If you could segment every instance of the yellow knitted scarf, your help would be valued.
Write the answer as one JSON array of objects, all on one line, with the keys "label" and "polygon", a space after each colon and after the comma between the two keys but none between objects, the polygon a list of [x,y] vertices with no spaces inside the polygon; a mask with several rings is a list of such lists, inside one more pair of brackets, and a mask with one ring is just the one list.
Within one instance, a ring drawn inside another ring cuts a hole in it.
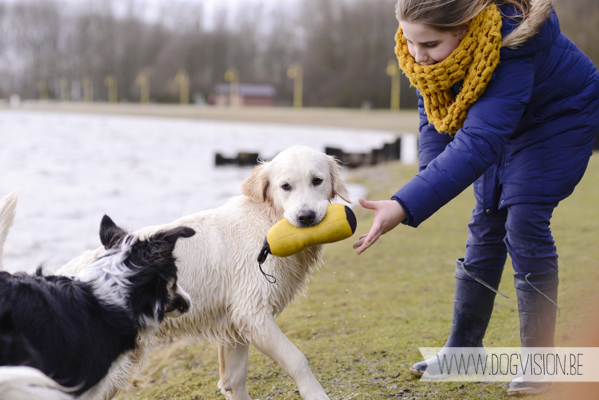
[{"label": "yellow knitted scarf", "polygon": [[[438,132],[454,134],[463,126],[469,108],[482,94],[491,78],[493,72],[499,61],[499,56],[501,45],[501,31],[502,22],[501,15],[497,7],[493,4],[485,9],[472,19],[468,30],[456,49],[444,60],[438,63],[426,66],[418,64],[409,53],[407,43],[400,26],[396,35],[396,54],[401,68],[410,80],[411,84],[419,90],[424,100],[425,109],[429,122],[433,124]],[[459,94],[454,98],[451,89],[454,84],[463,79],[463,84]]]}]

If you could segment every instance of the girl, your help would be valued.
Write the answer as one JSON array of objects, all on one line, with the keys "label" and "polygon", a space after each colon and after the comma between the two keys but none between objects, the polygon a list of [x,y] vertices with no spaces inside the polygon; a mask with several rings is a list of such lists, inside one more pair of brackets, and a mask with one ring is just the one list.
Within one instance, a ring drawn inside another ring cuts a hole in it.
[{"label": "girl", "polygon": [[[547,0],[482,0],[398,0],[397,15],[400,25],[396,38],[396,52],[401,68],[418,90],[420,118],[419,173],[387,201],[359,201],[362,206],[374,211],[375,217],[371,230],[353,245],[359,255],[377,241],[379,237],[401,223],[416,227],[474,182],[476,203],[470,224],[465,256],[457,260],[453,322],[445,347],[480,347],[486,330],[507,254],[512,258],[520,321],[521,347],[553,347],[557,302],[558,268],[556,248],[550,230],[552,212],[559,202],[571,194],[586,169],[599,123],[599,73],[591,61],[560,31],[558,19]],[[524,381],[521,375],[508,384],[508,394],[528,394],[542,392],[550,384]],[[415,364],[410,370],[421,376],[432,359]]]}]

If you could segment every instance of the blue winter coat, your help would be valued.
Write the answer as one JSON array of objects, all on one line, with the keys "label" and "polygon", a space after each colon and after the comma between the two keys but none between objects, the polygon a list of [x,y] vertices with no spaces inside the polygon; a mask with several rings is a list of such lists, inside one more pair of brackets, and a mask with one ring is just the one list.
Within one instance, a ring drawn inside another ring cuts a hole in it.
[{"label": "blue winter coat", "polygon": [[[428,121],[420,94],[419,173],[392,197],[402,205],[408,217],[404,223],[416,227],[474,182],[475,196],[490,216],[499,209],[518,203],[554,204],[570,195],[581,178],[587,166],[595,136],[599,128],[599,73],[594,65],[560,30],[557,16],[553,13],[543,24],[538,34],[517,49],[501,48],[500,61],[483,95],[471,106],[463,126],[454,136],[438,133]],[[505,17],[502,32],[504,36],[515,28]]]}]

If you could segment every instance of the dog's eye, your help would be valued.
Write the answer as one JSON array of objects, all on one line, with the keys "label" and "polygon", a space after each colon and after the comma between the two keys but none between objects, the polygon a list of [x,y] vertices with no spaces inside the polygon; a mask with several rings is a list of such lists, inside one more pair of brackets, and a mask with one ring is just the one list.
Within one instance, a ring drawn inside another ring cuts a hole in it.
[{"label": "dog's eye", "polygon": [[320,185],[323,181],[323,179],[319,178],[315,178],[317,177],[313,178],[312,182],[314,186],[316,186]]},{"label": "dog's eye", "polygon": [[290,184],[286,183],[285,182],[282,186],[281,184],[281,188],[286,191],[290,191],[292,189]]}]

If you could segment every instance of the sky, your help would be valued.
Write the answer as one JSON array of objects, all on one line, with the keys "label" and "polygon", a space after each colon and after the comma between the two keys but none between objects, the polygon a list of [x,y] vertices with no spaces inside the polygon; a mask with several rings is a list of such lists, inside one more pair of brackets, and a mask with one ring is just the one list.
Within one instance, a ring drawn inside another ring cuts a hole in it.
[{"label": "sky", "polygon": [[[211,28],[211,23],[214,19],[214,15],[219,11],[223,9],[227,10],[230,19],[245,7],[262,6],[263,10],[267,11],[275,7],[279,7],[283,4],[290,7],[299,0],[135,0],[147,8],[147,14],[149,18],[155,18],[165,6],[170,7],[174,7],[178,5],[195,5],[202,6],[205,17],[204,23],[207,28]],[[80,0],[69,0],[72,1],[82,1]]]},{"label": "sky", "polygon": [[[154,20],[159,17],[166,7],[170,8],[201,7],[204,14],[204,21],[205,27],[209,28],[217,12],[226,9],[230,19],[245,7],[252,8],[259,5],[265,11],[284,5],[290,8],[300,0],[110,0],[117,8],[121,7],[123,12],[130,3],[135,4],[136,8],[143,10],[144,15],[150,20]],[[90,0],[62,0],[76,4],[84,4]],[[11,0],[15,2],[20,0]]]},{"label": "sky", "polygon": [[[85,7],[91,3],[96,7],[103,1],[110,1],[115,8],[117,12],[125,13],[127,9],[131,4],[145,16],[148,20],[154,20],[160,16],[165,7],[174,8],[182,8],[192,6],[202,7],[204,12],[205,18],[204,22],[206,27],[210,29],[210,23],[214,20],[214,16],[219,10],[226,9],[230,18],[243,8],[257,5],[262,6],[265,11],[281,6],[292,7],[300,1],[298,0],[56,0],[54,1]],[[11,4],[24,3],[30,1],[40,1],[38,0],[0,0],[0,3]]]},{"label": "sky", "polygon": [[[157,12],[165,6],[181,4],[202,5],[205,11],[209,15],[214,14],[219,9],[225,8],[234,13],[239,10],[242,6],[255,5],[261,5],[265,7],[271,7],[282,2],[279,0],[135,0],[138,2],[147,6],[150,12]],[[286,0],[286,2],[291,2],[294,0]],[[69,0],[72,1],[82,1],[80,0]]]}]

